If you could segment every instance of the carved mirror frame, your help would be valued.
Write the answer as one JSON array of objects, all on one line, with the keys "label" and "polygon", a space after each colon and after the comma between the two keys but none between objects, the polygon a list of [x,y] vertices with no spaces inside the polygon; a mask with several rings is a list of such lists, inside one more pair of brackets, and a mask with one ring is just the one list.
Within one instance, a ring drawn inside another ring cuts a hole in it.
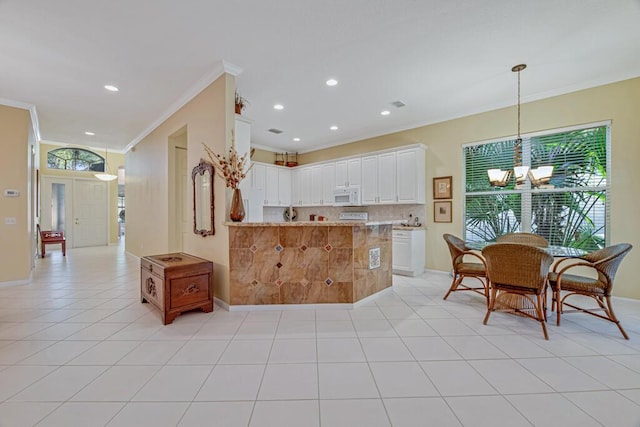
[{"label": "carved mirror frame", "polygon": [[[200,163],[193,169],[192,174],[193,191],[194,233],[202,236],[215,235],[214,220],[214,192],[213,188],[215,172],[213,164],[202,159]],[[210,214],[210,224],[203,224],[201,229],[198,228],[198,215],[208,211]],[[206,201],[201,200],[205,190],[209,197],[210,205],[205,205]],[[206,183],[201,182],[207,177],[207,173],[210,180],[207,190]],[[208,225],[210,227],[204,227]]]}]

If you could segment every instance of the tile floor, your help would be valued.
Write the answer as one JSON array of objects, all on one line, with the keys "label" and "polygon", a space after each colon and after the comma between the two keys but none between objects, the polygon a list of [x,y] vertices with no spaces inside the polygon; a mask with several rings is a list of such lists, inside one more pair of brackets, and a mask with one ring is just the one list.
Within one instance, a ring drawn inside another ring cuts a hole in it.
[{"label": "tile floor", "polygon": [[15,426],[321,426],[325,427],[354,426],[640,426],[640,302],[620,299],[613,302],[631,338],[626,342],[612,324],[580,314],[565,315],[561,328],[549,323],[550,341],[545,341],[538,325],[527,319],[496,313],[484,327],[485,302],[479,295],[454,292],[446,302],[442,298],[451,278],[443,273],[429,273],[417,278],[394,277],[393,290],[354,310],[331,309],[319,310],[230,312],[217,308],[214,313],[193,312],[179,316],[172,325],[162,326],[156,311],[138,301],[139,261],[124,254],[121,246],[69,250],[66,259],[55,249],[37,263],[33,284],[0,288],[0,427]]}]

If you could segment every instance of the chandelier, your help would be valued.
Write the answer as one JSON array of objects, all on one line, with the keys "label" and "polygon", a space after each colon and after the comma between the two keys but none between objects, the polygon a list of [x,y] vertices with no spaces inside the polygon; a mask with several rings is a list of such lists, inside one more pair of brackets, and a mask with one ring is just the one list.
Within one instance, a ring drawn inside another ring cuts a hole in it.
[{"label": "chandelier", "polygon": [[548,183],[553,173],[553,166],[541,166],[537,168],[529,170],[529,167],[522,164],[522,149],[521,126],[521,96],[520,89],[521,83],[520,76],[520,72],[527,68],[527,64],[519,64],[512,67],[511,71],[517,73],[517,136],[514,147],[514,165],[513,170],[489,169],[487,172],[490,184],[496,187],[505,187],[509,182],[513,174],[516,182],[516,188],[520,187],[528,176],[532,185],[536,187]]},{"label": "chandelier", "polygon": [[100,173],[95,173],[94,176],[98,179],[104,181],[112,181],[118,178],[118,176],[111,173],[111,171],[108,162],[108,151],[105,147],[105,171],[104,171]]}]

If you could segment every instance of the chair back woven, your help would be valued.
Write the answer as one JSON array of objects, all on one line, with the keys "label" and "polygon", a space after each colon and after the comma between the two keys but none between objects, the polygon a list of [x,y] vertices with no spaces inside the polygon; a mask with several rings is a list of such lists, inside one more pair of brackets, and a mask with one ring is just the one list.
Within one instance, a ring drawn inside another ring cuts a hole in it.
[{"label": "chair back woven", "polygon": [[548,247],[549,245],[547,239],[542,236],[531,233],[507,233],[497,237],[496,242],[499,243],[515,243],[533,246],[542,247]]},{"label": "chair back woven", "polygon": [[625,256],[629,253],[632,248],[632,245],[627,243],[620,243],[587,254],[581,257],[583,259],[593,264],[593,267],[598,271],[599,281],[607,285],[607,290],[606,294],[609,294],[618,268]]},{"label": "chair back woven", "polygon": [[529,289],[538,295],[544,288],[549,269],[553,261],[553,257],[544,250],[537,247],[523,244],[507,243],[498,243],[487,246],[482,250],[482,254],[486,261],[488,278],[493,286],[499,287],[503,285],[510,287],[519,287]]},{"label": "chair back woven", "polygon": [[443,234],[443,238],[447,244],[451,255],[454,271],[457,265],[463,262],[463,256],[465,251],[467,251],[467,248],[463,240],[453,235],[449,234]]}]

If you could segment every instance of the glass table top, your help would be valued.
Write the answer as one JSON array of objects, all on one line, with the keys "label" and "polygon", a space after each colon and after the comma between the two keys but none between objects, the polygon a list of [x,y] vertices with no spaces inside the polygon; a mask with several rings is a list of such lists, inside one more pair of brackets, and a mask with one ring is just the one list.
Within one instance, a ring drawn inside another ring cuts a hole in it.
[{"label": "glass table top", "polygon": [[[579,257],[584,255],[588,253],[587,251],[581,249],[569,247],[550,245],[551,246],[540,248],[546,251],[551,255],[555,257]],[[496,244],[496,242],[478,241],[469,241],[465,243],[468,248],[481,251],[485,247],[492,244]]]}]

